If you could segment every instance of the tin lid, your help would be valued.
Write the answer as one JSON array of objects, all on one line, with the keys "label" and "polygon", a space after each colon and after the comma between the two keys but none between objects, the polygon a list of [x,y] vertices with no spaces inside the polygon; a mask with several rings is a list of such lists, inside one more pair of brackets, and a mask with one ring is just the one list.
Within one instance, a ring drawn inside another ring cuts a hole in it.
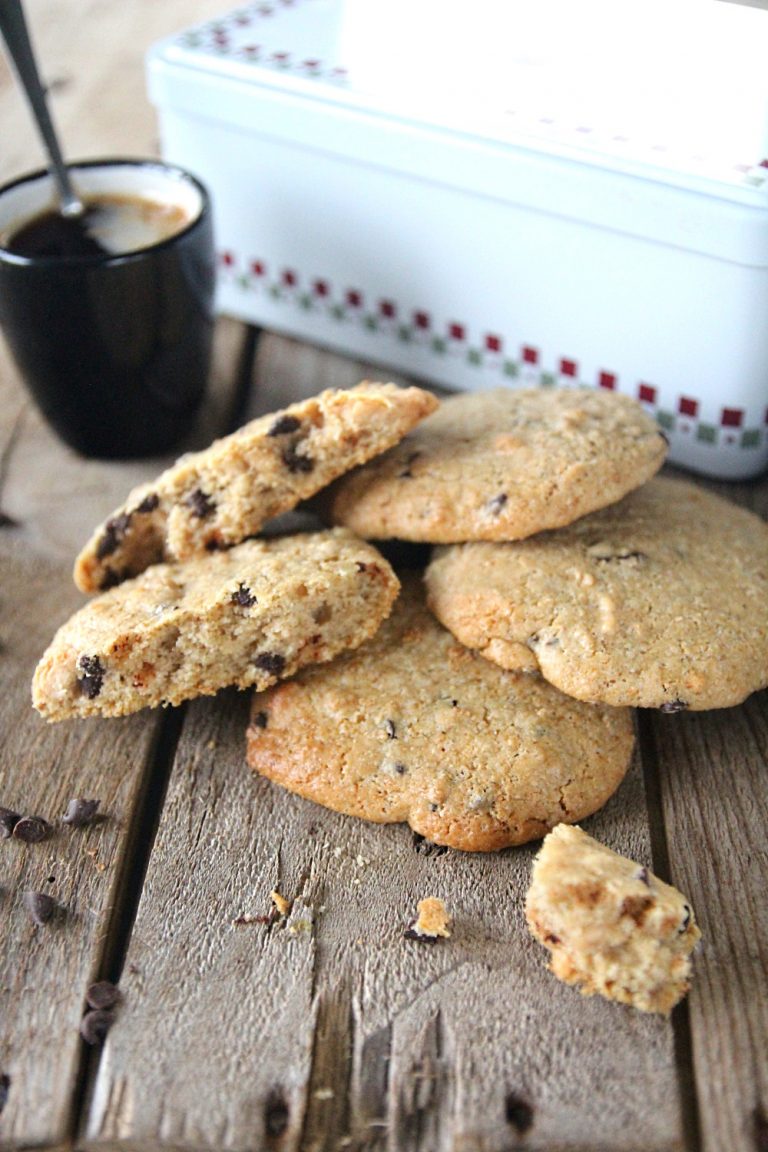
[{"label": "tin lid", "polygon": [[768,202],[768,11],[728,0],[578,0],[474,0],[467,6],[448,0],[261,0],[181,33],[155,48],[155,59],[328,105],[364,112],[462,137],[532,150],[684,187],[759,207]]}]

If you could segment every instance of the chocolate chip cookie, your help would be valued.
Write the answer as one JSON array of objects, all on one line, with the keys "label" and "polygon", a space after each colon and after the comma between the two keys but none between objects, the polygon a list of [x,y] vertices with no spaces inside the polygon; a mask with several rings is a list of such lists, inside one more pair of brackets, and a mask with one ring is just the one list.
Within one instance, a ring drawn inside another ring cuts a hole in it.
[{"label": "chocolate chip cookie", "polygon": [[136,488],[124,503],[97,529],[76,560],[73,579],[84,592],[104,590],[158,562],[182,560],[239,543],[258,532],[266,521],[296,506],[342,474],[395,444],[409,429],[438,406],[435,396],[419,388],[364,382],[349,390],[330,390],[253,421],[203,451],[185,456],[152,483]]},{"label": "chocolate chip cookie", "polygon": [[457,643],[426,609],[419,579],[408,577],[390,618],[370,641],[321,669],[307,669],[291,680],[254,697],[248,740],[248,762],[260,773],[293,792],[342,813],[381,823],[408,822],[415,831],[435,843],[471,851],[491,851],[539,837],[560,821],[578,820],[603,805],[619,785],[628,766],[634,741],[631,711],[585,705],[561,694],[539,678],[506,672]]},{"label": "chocolate chip cookie", "polygon": [[390,566],[374,548],[342,530],[246,542],[229,550],[180,564],[155,564],[138,577],[92,599],[59,630],[34,674],[33,704],[49,720],[92,715],[118,716],[161,704],[175,704],[193,697],[212,694],[226,685],[263,688],[311,663],[324,661],[370,637],[390,610],[400,586]]},{"label": "chocolate chip cookie", "polygon": [[329,519],[371,539],[394,538],[432,543],[517,539],[569,523],[594,510],[609,505],[651,477],[662,464],[668,446],[655,424],[633,399],[606,391],[537,388],[524,390],[508,389],[459,395],[443,401],[440,408],[387,453],[336,482],[327,498]]},{"label": "chocolate chip cookie", "polygon": [[768,526],[759,517],[685,481],[657,477],[618,503],[561,529],[515,543],[474,543],[439,550],[426,573],[430,606],[442,623],[461,641],[504,668],[538,670],[561,691],[582,700],[614,705],[658,708],[666,712],[734,706],[768,683]]}]

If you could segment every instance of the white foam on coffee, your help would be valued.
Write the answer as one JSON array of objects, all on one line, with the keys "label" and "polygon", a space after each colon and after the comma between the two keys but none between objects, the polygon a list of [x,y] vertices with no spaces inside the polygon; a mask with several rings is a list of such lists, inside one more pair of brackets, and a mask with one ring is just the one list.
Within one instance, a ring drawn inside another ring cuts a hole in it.
[{"label": "white foam on coffee", "polygon": [[[179,226],[173,231],[180,231],[198,217],[203,209],[203,197],[196,184],[181,171],[149,162],[78,167],[74,164],[69,170],[75,190],[81,198],[104,196],[124,198],[142,198],[180,213]],[[39,215],[56,207],[57,202],[53,180],[46,172],[34,180],[21,182],[7,189],[0,197],[0,245],[2,245],[24,225]],[[119,252],[126,253],[157,243],[157,237],[147,239],[134,232],[135,244],[121,240]],[[159,239],[167,238],[167,227]]]}]

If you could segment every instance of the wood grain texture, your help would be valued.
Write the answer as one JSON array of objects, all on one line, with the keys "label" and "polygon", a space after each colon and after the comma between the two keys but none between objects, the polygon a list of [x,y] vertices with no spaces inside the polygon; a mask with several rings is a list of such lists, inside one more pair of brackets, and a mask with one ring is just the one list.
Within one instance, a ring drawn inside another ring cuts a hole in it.
[{"label": "wood grain texture", "polygon": [[740,707],[724,711],[654,718],[653,726],[660,776],[672,879],[690,898],[704,936],[695,961],[695,978],[688,1004],[703,1152],[764,1152],[757,1133],[768,1102],[768,913],[765,897],[768,881],[766,765],[768,761],[768,692],[761,692]]},{"label": "wood grain texture", "polygon": [[[672,1149],[680,1146],[680,1110],[671,1027],[666,1020],[635,1014],[559,985],[545,969],[545,955],[525,931],[522,908],[533,848],[480,857],[432,848],[404,828],[369,825],[325,811],[251,775],[243,762],[247,698],[229,694],[190,707],[123,975],[125,1010],[109,1037],[98,1073],[87,1129],[87,1146],[216,1148],[224,1152],[263,1146],[328,1152],[345,1148],[409,1151],[586,1148],[637,1149]],[[651,863],[641,776],[636,764],[614,800],[585,826],[613,847]],[[456,919],[452,939],[430,947],[402,936],[420,897],[440,895]],[[268,917],[273,887],[294,902],[287,921],[235,924],[238,917]]]},{"label": "wood grain texture", "polygon": [[[0,957],[0,1072],[10,1076],[8,1099],[0,1117],[0,1144],[61,1142],[70,1132],[83,1047],[78,1034],[86,987],[100,974],[104,942],[123,872],[128,834],[150,752],[155,719],[147,715],[113,725],[102,722],[48,726],[31,708],[29,687],[34,665],[48,642],[53,616],[65,613],[80,599],[61,568],[29,554],[5,531],[2,542],[0,617],[0,804],[17,812],[41,815],[55,827],[50,839],[27,845],[13,838],[0,840],[0,913],[3,925],[3,948]],[[103,819],[88,827],[73,830],[60,822],[71,797],[98,798]],[[34,925],[23,903],[28,890],[44,892],[55,900],[59,908],[48,924]]]}]

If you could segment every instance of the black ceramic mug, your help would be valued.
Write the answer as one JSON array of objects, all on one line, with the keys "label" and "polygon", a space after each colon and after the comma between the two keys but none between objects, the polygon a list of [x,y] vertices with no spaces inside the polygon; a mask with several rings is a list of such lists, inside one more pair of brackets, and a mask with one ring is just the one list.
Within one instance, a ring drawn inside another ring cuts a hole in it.
[{"label": "black ceramic mug", "polygon": [[70,165],[73,185],[92,213],[119,203],[141,221],[131,233],[108,238],[114,251],[94,242],[93,251],[45,255],[46,243],[25,244],[24,233],[36,238],[55,203],[54,185],[47,172],[37,172],[0,188],[0,324],[22,376],[50,425],[68,445],[88,457],[122,458],[146,456],[172,449],[191,428],[203,397],[210,368],[215,270],[210,202],[205,188],[192,176],[179,168],[156,161],[100,160]]}]

